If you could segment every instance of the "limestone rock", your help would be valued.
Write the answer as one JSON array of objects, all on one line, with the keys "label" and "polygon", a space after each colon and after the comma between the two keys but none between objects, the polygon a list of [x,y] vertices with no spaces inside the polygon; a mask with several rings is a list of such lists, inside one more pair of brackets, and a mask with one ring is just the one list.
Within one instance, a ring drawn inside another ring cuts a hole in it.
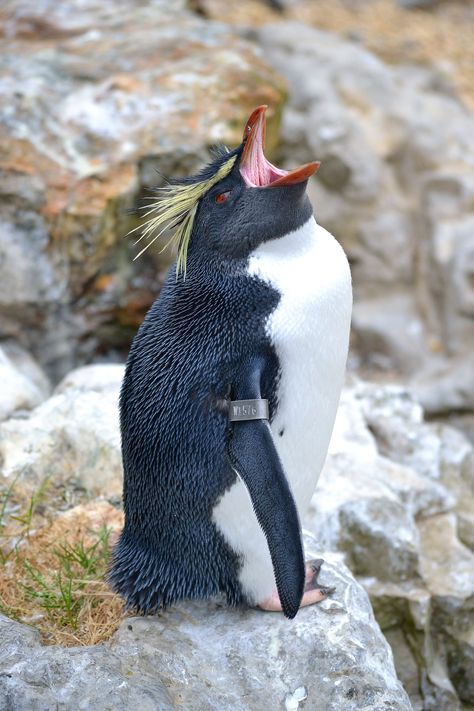
[{"label": "limestone rock", "polygon": [[454,91],[431,70],[420,68],[389,67],[357,43],[296,23],[267,24],[256,33],[267,59],[288,80],[289,98],[282,117],[282,155],[288,166],[314,159],[322,160],[321,168],[308,187],[317,219],[341,241],[351,262],[355,291],[354,322],[355,344],[363,367],[412,377],[424,405],[430,413],[473,409],[474,388],[472,358],[474,347],[474,283],[472,277],[474,260],[474,118],[455,97]]},{"label": "limestone rock", "polygon": [[[398,463],[381,454],[377,447],[377,442],[368,426],[367,416],[372,400],[364,394],[378,389],[361,384],[343,393],[328,459],[306,518],[306,525],[316,534],[323,547],[345,552],[348,564],[357,575],[374,577],[382,581],[398,581],[418,579],[420,561],[419,538],[416,522],[417,517],[441,513],[452,508],[456,500],[446,487],[403,463]],[[410,400],[410,412],[414,418],[422,418],[422,409]],[[392,419],[396,418],[396,409],[392,407]],[[385,394],[385,388],[379,390]]]},{"label": "limestone rock", "polygon": [[339,547],[347,552],[347,557],[350,567],[359,576],[374,576],[382,580],[386,579],[400,581],[416,578],[418,574],[419,562],[419,550],[418,533],[414,520],[404,506],[388,499],[369,498],[346,504],[339,510],[340,534]]},{"label": "limestone rock", "polygon": [[[411,296],[406,293],[388,293],[358,299],[355,303],[353,309],[352,324],[355,336],[355,346],[359,363],[379,371],[411,374],[424,366],[429,355],[426,345],[426,328]],[[439,388],[434,389],[432,380],[427,391],[437,393]]]},{"label": "limestone rock", "polygon": [[385,386],[356,382],[343,393],[328,459],[305,522],[325,549],[343,552],[348,563],[368,592],[377,618],[393,649],[397,671],[410,695],[414,708],[425,711],[450,711],[461,708],[461,703],[472,704],[474,683],[473,664],[474,617],[472,611],[474,593],[474,448],[461,433],[443,424],[425,423],[422,408],[405,389],[398,386]]},{"label": "limestone rock", "polygon": [[424,8],[431,8],[439,4],[440,0],[398,0],[399,4],[404,7],[411,9]]},{"label": "limestone rock", "polygon": [[359,388],[360,402],[368,424],[377,441],[379,451],[391,459],[410,467],[434,482],[439,482],[449,493],[450,498],[445,509],[453,508],[457,516],[458,535],[467,546],[474,550],[474,449],[465,436],[460,432],[442,423],[428,424],[423,421],[422,409],[412,398],[407,391],[397,387],[379,388],[371,386]]},{"label": "limestone rock", "polygon": [[434,359],[412,378],[410,385],[426,412],[430,414],[448,414],[452,412],[474,412],[474,369],[472,365],[472,350],[469,354],[453,357],[448,360]]},{"label": "limestone rock", "polygon": [[243,123],[254,106],[265,102],[273,107],[269,138],[273,145],[285,84],[265,63],[260,52],[251,44],[239,38],[221,23],[206,21],[189,11],[184,0],[171,3],[158,0],[131,5],[123,0],[109,4],[93,0],[86,3],[74,0],[64,5],[43,1],[13,0],[0,9],[3,42],[0,63],[0,157],[2,206],[0,212],[0,255],[2,278],[0,285],[0,335],[15,338],[30,349],[56,380],[93,354],[127,347],[133,332],[160,289],[164,271],[172,258],[156,249],[133,265],[133,244],[123,238],[137,223],[125,214],[145,187],[161,184],[155,168],[165,175],[183,175],[195,170],[208,158],[208,147],[219,142],[240,143]]},{"label": "limestone rock", "polygon": [[1,475],[11,480],[17,477],[21,477],[38,485],[46,478],[52,478],[62,482],[72,480],[92,495],[103,495],[110,498],[120,498],[122,488],[122,471],[118,414],[118,394],[123,370],[121,366],[100,365],[81,369],[69,375],[59,388],[58,392],[34,410],[25,418],[13,418],[0,425],[0,449]]},{"label": "limestone rock", "polygon": [[[106,648],[122,657],[136,678],[147,688],[156,660],[153,624],[158,626],[160,674],[154,694],[165,688],[171,705],[179,698],[191,709],[205,703],[205,692],[211,685],[217,695],[216,708],[238,707],[236,698],[255,701],[255,708],[263,707],[263,696],[272,707],[295,708],[305,693],[308,707],[340,709],[349,698],[355,710],[363,704],[376,708],[376,697],[367,698],[354,680],[369,673],[363,670],[370,644],[360,636],[360,619],[354,610],[365,610],[358,587],[348,581],[340,560],[343,555],[369,594],[378,620],[393,647],[398,672],[416,708],[449,711],[472,700],[472,600],[474,596],[474,450],[464,436],[449,426],[424,422],[422,408],[405,389],[355,381],[343,393],[327,462],[304,524],[317,536],[318,545],[307,541],[307,556],[324,556],[323,582],[337,587],[336,596],[312,611],[302,610],[297,617],[297,626],[310,618],[312,627],[318,627],[318,646],[294,651],[290,639],[311,640],[305,625],[288,639],[278,616],[228,612],[213,604],[188,604],[153,620],[131,621],[132,631],[124,625]],[[50,398],[24,419],[10,419],[0,427],[0,445],[4,477],[19,474],[37,481],[46,475],[73,477],[94,494],[120,494],[120,457],[117,418],[117,401],[123,366],[92,366],[69,373]],[[267,628],[259,627],[261,618],[268,625],[277,625],[268,638],[280,640],[278,649],[291,649],[287,656],[278,653],[274,697],[259,676],[268,665]],[[238,675],[233,660],[250,657],[245,629],[258,629],[259,644],[253,666],[258,671],[252,679]],[[318,659],[317,686],[324,691],[324,706],[311,705],[312,692],[309,660]],[[195,651],[179,666],[171,652],[184,642]],[[218,668],[213,649],[229,649],[228,666]],[[210,671],[197,673],[193,666],[195,658],[207,660]],[[117,687],[122,688],[114,660],[108,670]],[[304,672],[299,677],[287,669],[291,657]],[[348,627],[339,624],[343,609],[350,612]],[[334,616],[330,623],[318,617],[324,612]],[[347,648],[357,669],[347,666]],[[339,676],[334,682],[331,664],[336,664]],[[136,662],[128,662],[131,644]],[[234,690],[227,701],[223,687]],[[222,669],[218,680],[212,675],[215,668]],[[207,618],[213,624],[202,633]],[[257,655],[265,649],[265,663]],[[232,625],[238,619],[239,635]],[[127,693],[136,693],[126,682]],[[345,653],[338,644],[344,638]],[[63,663],[67,671],[67,651]]]},{"label": "limestone rock", "polygon": [[469,550],[458,541],[455,515],[445,515],[428,519],[420,522],[420,530],[423,553],[422,558],[423,576],[432,595],[432,606],[431,615],[433,640],[436,652],[443,658],[450,679],[460,699],[467,704],[474,704],[474,552]]},{"label": "limestone rock", "polygon": [[13,344],[5,343],[0,348],[0,421],[6,419],[18,410],[30,410],[47,398],[51,389],[50,383],[44,373],[28,352]]},{"label": "limestone rock", "polygon": [[[229,609],[218,602],[189,602],[181,604],[155,617],[127,619],[109,642],[92,648],[63,649],[40,646],[38,638],[31,629],[0,617],[3,644],[0,654],[0,686],[12,709],[19,711],[52,707],[60,703],[64,709],[86,708],[94,711],[140,709],[175,709],[178,705],[191,711],[206,709],[237,711],[299,708],[299,700],[305,699],[303,707],[317,711],[357,711],[362,708],[374,711],[386,707],[398,711],[410,711],[411,705],[395,675],[391,652],[374,619],[367,596],[342,563],[328,556],[321,576],[326,585],[335,585],[337,589],[332,599],[300,611],[294,621],[288,621],[281,614]],[[307,539],[310,555],[315,544]]]},{"label": "limestone rock", "polygon": [[67,374],[59,384],[55,388],[55,394],[66,393],[70,391],[81,391],[79,392],[91,391],[100,393],[105,392],[111,392],[116,395],[119,392],[124,375],[125,370],[123,365],[119,364],[103,364],[86,366],[76,369]]},{"label": "limestone rock", "polygon": [[66,711],[85,709],[92,711],[117,711],[135,708],[145,711],[170,710],[174,708],[163,684],[155,675],[134,675],[123,671],[121,659],[102,646],[83,648],[64,649],[59,647],[42,647],[38,633],[29,627],[0,616],[0,631],[2,638],[2,645],[0,649],[0,697],[8,708],[14,711],[43,711],[43,709],[62,708]]}]

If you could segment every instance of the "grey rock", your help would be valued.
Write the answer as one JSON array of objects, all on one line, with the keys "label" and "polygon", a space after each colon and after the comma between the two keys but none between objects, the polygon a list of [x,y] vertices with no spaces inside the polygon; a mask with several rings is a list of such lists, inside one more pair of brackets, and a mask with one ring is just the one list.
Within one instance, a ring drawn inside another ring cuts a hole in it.
[{"label": "grey rock", "polygon": [[[391,502],[401,504],[413,520],[421,515],[430,515],[447,511],[455,505],[455,499],[446,486],[434,477],[426,476],[426,470],[416,469],[409,458],[392,456],[392,449],[381,447],[379,432],[372,423],[382,421],[377,414],[377,402],[384,401],[386,420],[392,423],[397,421],[397,405],[400,413],[421,424],[423,415],[422,410],[406,392],[397,387],[380,386],[358,383],[343,391],[327,460],[308,514],[308,520],[323,538],[325,546],[332,546],[340,537],[339,511],[359,501],[364,508],[370,499],[380,499],[380,507]],[[410,427],[404,426],[405,437],[411,442],[406,431]],[[363,516],[370,524],[371,515]],[[373,412],[373,420],[369,419]]]},{"label": "grey rock", "polygon": [[425,410],[428,414],[448,415],[451,411],[472,412],[474,408],[474,369],[472,365],[472,351],[466,355],[460,354],[447,360],[434,359],[413,376],[410,385],[418,400],[422,403]]},{"label": "grey rock", "polygon": [[382,580],[402,581],[418,577],[419,551],[418,532],[413,518],[402,504],[388,500],[374,497],[348,503],[339,510],[340,534],[339,547],[347,553],[348,564],[354,573],[361,576],[375,576]]},{"label": "grey rock", "polygon": [[[421,406],[405,388],[357,382],[344,392],[327,463],[311,506],[309,526],[323,542],[333,549],[342,551],[368,592],[378,621],[394,648],[395,663],[415,708],[448,711],[472,703],[474,618],[473,614],[474,582],[474,448],[463,434],[441,423],[425,423]],[[416,481],[425,485],[418,496],[413,489]],[[400,472],[405,474],[405,488],[401,485]],[[437,505],[431,484],[439,496]]]},{"label": "grey rock", "polygon": [[162,682],[155,673],[132,674],[123,664],[123,660],[103,646],[65,649],[58,647],[42,647],[38,634],[29,627],[0,616],[0,632],[2,639],[0,654],[0,708],[10,711],[47,711],[51,709],[95,711],[123,711],[134,708],[146,711],[167,711],[175,708]]},{"label": "grey rock", "polygon": [[45,374],[29,353],[12,343],[5,343],[0,346],[0,421],[6,419],[19,410],[28,410],[38,405],[47,398],[51,390],[51,386]]},{"label": "grey rock", "polygon": [[[2,279],[0,285],[0,305],[5,319],[8,319],[8,311],[14,308],[17,293],[22,293],[26,303],[40,307],[46,303],[56,301],[64,295],[65,286],[63,280],[58,280],[57,275],[47,255],[47,247],[48,241],[47,228],[44,220],[34,213],[22,216],[23,220],[14,224],[4,221],[0,233],[0,257],[2,268]],[[14,320],[14,314],[10,314],[10,318]]]},{"label": "grey rock", "polygon": [[118,413],[118,397],[123,368],[115,365],[102,365],[83,368],[70,374],[60,386],[58,392],[35,409],[27,417],[10,419],[0,424],[0,475],[9,480],[20,478],[37,486],[48,477],[62,483],[70,481],[83,488],[91,495],[103,495],[110,498],[120,498],[122,487],[122,470]]},{"label": "grey rock", "polygon": [[429,413],[473,409],[474,291],[473,281],[474,229],[474,119],[457,99],[454,92],[435,72],[425,68],[389,67],[358,44],[295,22],[266,25],[257,33],[268,61],[289,81],[289,99],[282,118],[282,153],[288,166],[307,161],[311,155],[323,163],[308,187],[318,221],[340,240],[350,258],[354,282],[354,345],[359,356],[358,364],[370,372],[389,371],[391,376],[410,377]]},{"label": "grey rock", "polygon": [[403,7],[410,9],[425,8],[430,8],[434,7],[439,4],[440,0],[397,0],[399,4]]},{"label": "grey rock", "polygon": [[424,422],[421,407],[406,390],[398,387],[388,387],[360,386],[358,390],[359,401],[368,425],[376,440],[379,451],[387,457],[411,468],[422,475],[440,483],[449,493],[446,510],[451,509],[456,513],[458,535],[463,543],[474,551],[474,448],[462,433],[442,423],[430,424]]},{"label": "grey rock", "polygon": [[[308,708],[325,709],[380,707],[381,702],[372,689],[379,686],[363,668],[371,648],[361,631],[361,622],[368,619],[359,588],[349,580],[341,561],[343,556],[369,594],[377,619],[393,647],[397,669],[416,708],[450,711],[471,700],[474,578],[474,450],[462,433],[440,423],[425,423],[422,408],[405,388],[375,385],[354,380],[343,392],[327,462],[304,522],[319,542],[306,541],[307,557],[325,557],[322,582],[337,587],[336,595],[313,610],[300,610],[294,627],[288,628],[284,619],[265,613],[229,611],[214,603],[187,604],[154,619],[127,622],[105,648],[122,659],[121,670],[126,669],[147,688],[159,655],[160,665],[151,696],[166,687],[166,703],[176,704],[178,699],[191,709],[210,705],[208,690],[212,687],[214,708],[264,708],[264,697],[272,708],[296,708],[305,695]],[[0,451],[3,456],[3,476],[19,474],[33,481],[49,472],[58,478],[68,473],[92,492],[108,495],[120,489],[120,473],[117,399],[124,366],[93,366],[72,372],[58,386],[53,396],[25,418],[13,418],[0,426]],[[254,676],[242,673],[243,661],[251,656],[249,632],[256,629],[258,642],[252,652]],[[33,704],[30,680],[37,674],[44,678],[44,657],[32,677],[22,677],[26,702]],[[319,629],[317,647],[313,645],[306,620]],[[116,679],[118,665],[109,657],[109,678]],[[362,676],[370,682],[361,690],[354,680]],[[314,695],[313,682],[323,694],[321,704]],[[291,639],[305,640],[304,646],[293,649]],[[224,668],[216,655],[227,649]],[[185,646],[184,660],[173,651]],[[67,668],[67,650],[61,663]],[[86,703],[99,703],[93,695]],[[269,692],[268,674],[274,679]],[[136,692],[126,685],[128,695]]]},{"label": "grey rock", "polygon": [[116,395],[120,389],[124,375],[125,369],[123,365],[117,364],[100,364],[81,367],[70,372],[56,387],[54,391],[57,394],[66,393],[70,391],[78,391],[82,392],[87,391],[100,392],[111,392]]},{"label": "grey rock", "polygon": [[433,597],[432,608],[432,632],[434,644],[444,658],[450,679],[461,701],[474,704],[474,573],[474,554],[458,541],[455,516],[444,515],[420,522],[420,530],[422,550],[422,574]]},{"label": "grey rock", "polygon": [[[431,208],[432,221],[431,244],[427,245],[431,259],[431,292],[438,306],[442,340],[447,344],[447,355],[454,356],[460,354],[474,340],[474,291],[473,286],[474,262],[474,215],[462,215],[467,206],[459,204],[457,218],[450,214],[442,217],[437,214],[438,208]],[[434,200],[435,206],[446,201],[441,200],[437,189]],[[471,201],[474,196],[471,184],[469,190]],[[463,191],[464,185],[460,185],[458,190]],[[469,403],[472,409],[473,401]],[[452,318],[454,313],[457,318]]]},{"label": "grey rock", "polygon": [[408,581],[400,583],[381,582],[374,578],[366,578],[361,580],[370,597],[376,617],[385,635],[391,646],[398,675],[409,695],[414,709],[421,711],[460,711],[461,703],[450,677],[450,672],[446,663],[446,646],[444,641],[438,644],[433,624],[437,618],[432,597],[420,581]]},{"label": "grey rock", "polygon": [[305,522],[326,549],[341,552],[369,594],[376,617],[393,648],[397,671],[410,695],[414,708],[447,711],[461,708],[462,703],[472,703],[474,618],[474,449],[463,434],[441,423],[425,423],[421,406],[406,389],[396,386],[384,386],[354,381],[343,393],[327,461]]},{"label": "grey rock", "polygon": [[[321,604],[300,610],[294,621],[288,621],[280,614],[249,610],[232,610],[217,602],[188,602],[175,607],[156,617],[127,619],[109,642],[92,648],[63,649],[40,646],[37,635],[24,626],[0,617],[0,631],[5,630],[0,661],[0,683],[13,711],[50,708],[77,709],[127,711],[134,706],[141,709],[172,709],[180,707],[195,711],[206,709],[237,711],[277,709],[296,709],[304,697],[304,708],[316,711],[377,711],[383,708],[404,711],[412,709],[409,700],[395,674],[391,652],[374,619],[367,595],[341,562],[329,554],[321,575],[324,584],[336,586],[336,594]],[[314,542],[306,538],[308,555],[318,555]]]},{"label": "grey rock", "polygon": [[[355,344],[358,360],[357,364],[359,368],[369,368],[384,372],[412,373],[425,365],[428,355],[426,345],[426,330],[413,297],[407,292],[387,293],[357,300],[353,308],[353,326],[356,340]],[[432,383],[429,392],[434,389]]]},{"label": "grey rock", "polygon": [[265,101],[274,107],[269,129],[270,146],[275,140],[279,109],[284,97],[284,82],[268,67],[254,45],[238,37],[222,23],[203,20],[189,10],[185,1],[150,0],[132,6],[123,0],[109,4],[94,0],[72,0],[65,5],[44,1],[12,0],[2,15],[3,39],[0,63],[1,186],[0,231],[0,336],[14,338],[33,353],[55,381],[74,367],[108,351],[115,359],[127,349],[132,335],[157,294],[173,255],[156,249],[133,265],[133,245],[122,238],[139,222],[126,214],[148,186],[162,183],[154,168],[166,175],[180,175],[195,171],[208,157],[208,146],[221,142],[238,145],[244,121],[255,106]]}]

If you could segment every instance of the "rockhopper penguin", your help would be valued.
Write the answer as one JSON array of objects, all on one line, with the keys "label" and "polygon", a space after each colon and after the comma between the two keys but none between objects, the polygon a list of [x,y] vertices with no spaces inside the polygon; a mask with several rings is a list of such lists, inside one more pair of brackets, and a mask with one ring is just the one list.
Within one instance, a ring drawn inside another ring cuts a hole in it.
[{"label": "rockhopper penguin", "polygon": [[322,600],[327,592],[316,583],[320,560],[305,565],[300,525],[325,460],[344,377],[352,302],[350,270],[338,241],[316,223],[306,191],[307,180],[320,164],[310,163],[289,172],[275,167],[264,157],[265,106],[255,109],[246,125],[242,144],[233,151],[222,150],[214,162],[193,178],[169,183],[152,206],[145,233],[154,239],[168,226],[174,227],[179,246],[177,262],[134,339],[127,364],[120,400],[124,482],[125,526],[113,554],[110,583],[132,608],[147,614],[184,598],[206,598],[222,592],[230,605],[245,603],[295,616],[299,607]]}]

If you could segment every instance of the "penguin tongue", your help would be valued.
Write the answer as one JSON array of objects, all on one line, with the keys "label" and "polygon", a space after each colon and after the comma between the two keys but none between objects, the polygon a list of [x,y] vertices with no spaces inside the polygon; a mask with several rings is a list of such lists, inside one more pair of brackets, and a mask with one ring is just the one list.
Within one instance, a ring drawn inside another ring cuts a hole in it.
[{"label": "penguin tongue", "polygon": [[264,152],[266,121],[265,116],[266,106],[262,105],[253,111],[247,122],[244,132],[245,143],[240,163],[240,172],[245,182],[248,187],[275,187],[296,184],[308,179],[318,169],[320,164],[316,162],[309,163],[290,171],[277,168],[266,159]]}]

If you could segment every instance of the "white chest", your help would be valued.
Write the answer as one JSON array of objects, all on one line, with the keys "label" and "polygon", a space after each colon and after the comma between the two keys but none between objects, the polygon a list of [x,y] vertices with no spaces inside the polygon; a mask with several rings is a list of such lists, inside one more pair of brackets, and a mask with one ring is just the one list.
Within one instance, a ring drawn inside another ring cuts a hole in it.
[{"label": "white chest", "polygon": [[280,362],[281,374],[278,389],[278,409],[272,425],[274,440],[301,514],[309,503],[326,456],[343,381],[347,355],[352,302],[351,278],[347,260],[338,242],[312,218],[300,229],[281,239],[265,243],[254,252],[249,263],[249,272],[270,283],[281,295],[280,303],[267,322],[266,329]]},{"label": "white chest", "polygon": [[[281,294],[279,304],[266,323],[267,334],[275,349],[280,363],[280,376],[277,395],[278,409],[271,426],[274,442],[291,488],[301,519],[307,508],[325,460],[344,377],[348,346],[352,301],[351,279],[347,260],[338,242],[312,218],[299,229],[282,238],[265,243],[251,254],[248,269],[250,274],[267,282]],[[258,601],[270,594],[274,584],[273,571],[266,541],[256,519],[246,487],[240,479],[223,497],[214,511],[214,519],[233,549],[240,553],[244,561],[240,577],[242,585],[249,598]]]}]

